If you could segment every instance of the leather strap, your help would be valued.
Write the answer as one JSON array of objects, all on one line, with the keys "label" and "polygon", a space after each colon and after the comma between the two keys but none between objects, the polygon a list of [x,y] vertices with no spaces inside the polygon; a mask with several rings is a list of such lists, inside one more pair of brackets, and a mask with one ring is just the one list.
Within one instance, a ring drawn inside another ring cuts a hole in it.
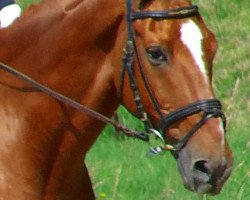
[{"label": "leather strap", "polygon": [[[193,134],[209,119],[215,117],[221,117],[225,128],[226,128],[226,120],[221,108],[220,100],[214,99],[206,99],[188,105],[164,117],[160,111],[160,107],[151,90],[142,67],[136,47],[134,32],[132,24],[134,20],[141,19],[152,18],[157,20],[170,19],[180,19],[194,16],[198,14],[198,7],[194,6],[182,7],[164,11],[148,11],[132,12],[132,0],[127,0],[127,19],[128,39],[123,60],[123,65],[121,69],[121,74],[120,91],[117,92],[121,99],[122,94],[123,82],[125,71],[127,72],[130,82],[130,86],[134,94],[135,101],[139,117],[143,121],[145,126],[145,130],[152,133],[157,130],[151,131],[152,126],[143,107],[134,71],[133,60],[134,62],[134,52],[136,56],[140,70],[141,75],[153,104],[161,119],[159,126],[160,130],[162,130],[161,137],[165,145],[161,148],[164,150],[169,150],[174,151],[174,155],[178,157],[178,152],[183,148]],[[139,138],[144,141],[149,141],[148,133],[134,131],[103,115],[55,91],[39,83],[28,76],[16,70],[5,64],[0,62],[0,68],[7,72],[32,85],[37,90],[47,94],[55,99],[84,113],[98,120],[112,125],[117,129],[123,131],[127,136]],[[187,133],[185,137],[176,143],[173,148],[169,148],[166,144],[165,131],[173,124],[180,120],[200,112],[204,112],[203,116],[199,122]],[[158,131],[156,135],[160,134]]]},{"label": "leather strap", "polygon": [[138,132],[128,128],[109,118],[83,105],[68,97],[67,97],[60,93],[56,92],[56,91],[41,84],[25,74],[1,62],[0,63],[0,69],[1,69],[26,82],[30,84],[36,89],[39,91],[44,93],[61,102],[69,106],[74,108],[83,113],[84,113],[93,118],[108,124],[112,125],[117,129],[124,132],[127,136],[131,137],[135,137],[144,141],[148,141],[149,140],[148,135],[143,132]]},{"label": "leather strap", "polygon": [[[209,114],[212,114],[219,117],[220,116],[224,116],[224,115],[221,110],[222,108],[220,101],[216,99],[206,99],[188,105],[177,110],[164,117],[161,121],[159,125],[160,129],[164,131],[170,127],[173,124],[180,120],[197,113],[202,112]],[[223,117],[223,118],[224,128],[225,126],[225,117]]]},{"label": "leather strap", "polygon": [[191,6],[183,7],[167,10],[161,11],[143,11],[131,13],[131,20],[143,19],[152,18],[157,20],[166,19],[181,19],[189,17],[196,16],[198,13],[198,6],[194,5]]}]

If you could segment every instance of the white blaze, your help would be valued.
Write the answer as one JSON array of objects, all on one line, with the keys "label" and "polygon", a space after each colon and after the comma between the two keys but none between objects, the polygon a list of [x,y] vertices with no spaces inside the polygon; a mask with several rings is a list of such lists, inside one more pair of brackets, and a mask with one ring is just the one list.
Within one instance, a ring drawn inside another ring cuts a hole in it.
[{"label": "white blaze", "polygon": [[202,44],[203,36],[200,29],[199,28],[192,20],[189,20],[189,21],[181,25],[181,38],[182,42],[186,45],[189,50],[195,61],[202,73],[206,74],[205,64],[202,57],[203,57],[203,53]]},{"label": "white blaze", "polygon": [[223,146],[225,143],[225,137],[224,139],[225,132],[222,120],[220,120],[220,132],[222,133],[223,137],[221,142]]},{"label": "white blaze", "polygon": [[[203,58],[203,53],[204,55],[202,43],[203,41],[203,36],[201,31],[199,27],[191,20],[190,20],[181,25],[181,40],[186,46],[189,50],[195,62],[199,68],[200,70],[204,75],[206,80],[208,80],[208,78],[206,74],[206,70],[205,65]],[[222,121],[220,121],[220,125],[219,126],[220,131],[224,136],[224,129],[222,123]],[[223,136],[222,143],[223,145],[224,143],[224,138]]]}]

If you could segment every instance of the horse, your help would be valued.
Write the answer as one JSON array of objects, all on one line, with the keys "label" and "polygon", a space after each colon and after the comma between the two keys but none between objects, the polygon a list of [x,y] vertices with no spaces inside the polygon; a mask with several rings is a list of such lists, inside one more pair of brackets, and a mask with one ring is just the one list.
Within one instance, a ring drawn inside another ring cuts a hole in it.
[{"label": "horse", "polygon": [[[213,62],[217,47],[217,42],[214,35],[205,24],[196,7],[188,0],[111,0],[107,1],[95,0],[44,0],[29,7],[11,26],[0,30],[0,56],[1,66],[10,66],[17,71],[14,75],[1,68],[0,75],[0,137],[0,199],[38,200],[43,199],[50,200],[61,199],[65,200],[96,199],[84,160],[85,156],[105,126],[104,119],[111,117],[120,104],[124,105],[128,110],[145,124],[145,133],[139,134],[134,133],[135,137],[148,141],[148,135],[155,135],[165,143],[159,150],[163,151],[170,150],[175,158],[185,187],[192,191],[203,194],[218,194],[231,173],[233,162],[233,154],[226,138],[226,123],[220,102],[215,96],[213,85]],[[69,100],[83,106],[90,114],[84,113],[68,104]],[[52,90],[53,95],[49,95],[48,88]],[[43,92],[40,86],[48,87]],[[31,78],[37,82],[27,82]],[[31,77],[23,80],[25,76]]]}]

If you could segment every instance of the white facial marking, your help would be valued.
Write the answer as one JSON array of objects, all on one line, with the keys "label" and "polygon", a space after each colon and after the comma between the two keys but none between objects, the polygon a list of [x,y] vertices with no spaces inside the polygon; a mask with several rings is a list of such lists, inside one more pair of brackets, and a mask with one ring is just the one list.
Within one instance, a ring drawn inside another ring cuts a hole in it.
[{"label": "white facial marking", "polygon": [[[189,50],[192,56],[200,70],[204,75],[206,80],[208,80],[208,78],[206,74],[206,69],[205,64],[203,59],[203,55],[204,53],[202,48],[203,48],[202,44],[203,36],[201,31],[199,27],[191,20],[190,20],[181,25],[181,39],[182,41],[186,46]],[[222,120],[220,120],[219,128],[220,130],[219,131],[223,136],[222,140],[222,144],[223,146],[225,142],[224,137],[225,134],[223,126]]]},{"label": "white facial marking", "polygon": [[[219,123],[217,125],[216,123],[216,128],[217,128],[219,133],[221,133],[222,137],[221,143],[223,147],[225,143],[225,131],[222,119],[219,119]],[[208,115],[209,119],[211,116],[212,115]]]},{"label": "white facial marking", "polygon": [[225,138],[224,137],[225,137],[225,133],[223,123],[221,119],[220,121],[220,132],[221,132],[223,136],[222,138],[222,142],[221,142],[224,147],[225,142]]},{"label": "white facial marking", "polygon": [[190,51],[195,61],[202,73],[206,74],[205,64],[202,58],[203,56],[202,44],[203,36],[200,29],[199,28],[192,20],[189,20],[189,21],[181,25],[181,39],[182,41],[187,47]]}]

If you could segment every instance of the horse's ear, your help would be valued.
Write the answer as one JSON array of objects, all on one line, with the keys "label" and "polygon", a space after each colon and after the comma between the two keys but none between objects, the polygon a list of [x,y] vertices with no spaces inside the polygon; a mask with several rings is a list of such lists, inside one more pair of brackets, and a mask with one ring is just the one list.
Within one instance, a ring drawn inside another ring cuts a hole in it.
[{"label": "horse's ear", "polygon": [[142,9],[151,2],[154,0],[140,0],[139,5],[139,9]]}]

